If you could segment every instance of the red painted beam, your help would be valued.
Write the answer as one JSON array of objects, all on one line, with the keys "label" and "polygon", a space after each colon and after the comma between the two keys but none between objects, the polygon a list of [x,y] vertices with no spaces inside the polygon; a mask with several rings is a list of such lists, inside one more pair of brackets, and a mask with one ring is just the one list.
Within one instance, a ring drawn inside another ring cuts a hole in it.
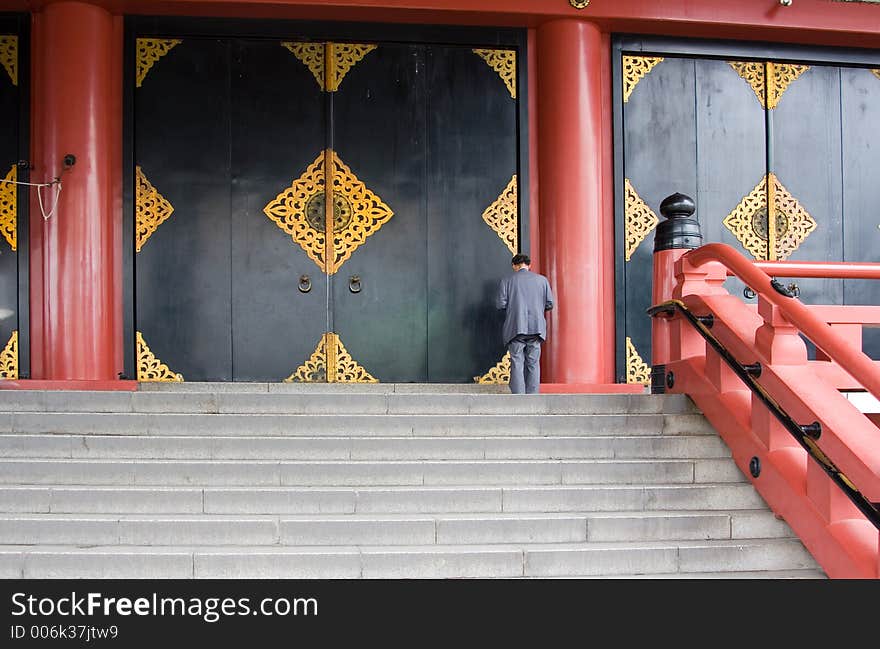
[{"label": "red painted beam", "polygon": [[[690,0],[596,0],[581,11],[563,0],[328,0],[153,0],[89,0],[115,14],[169,15],[423,23],[436,23],[536,27],[549,20],[568,18],[591,21],[607,33],[648,33],[661,35],[754,40],[849,47],[880,47],[880,7],[868,3],[797,0],[789,7],[783,7],[775,0],[740,0],[736,2],[705,2]],[[59,0],[0,0],[0,9],[8,11],[37,11]]]}]

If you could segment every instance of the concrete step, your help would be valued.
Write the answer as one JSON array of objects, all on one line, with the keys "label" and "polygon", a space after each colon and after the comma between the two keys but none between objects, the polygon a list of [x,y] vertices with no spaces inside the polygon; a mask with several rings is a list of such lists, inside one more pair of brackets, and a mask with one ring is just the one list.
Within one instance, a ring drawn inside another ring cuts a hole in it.
[{"label": "concrete step", "polygon": [[519,512],[536,513],[642,511],[728,511],[768,509],[750,483],[707,483],[671,485],[520,486],[310,487],[185,487],[71,486],[52,484],[41,486],[0,486],[0,513],[106,514],[270,514],[387,514]]},{"label": "concrete step", "polygon": [[324,546],[349,545],[427,545],[541,543],[781,538],[793,538],[790,528],[768,511],[750,510],[736,513],[697,511],[693,512],[537,513],[370,515],[353,514],[343,515],[258,516],[254,515],[134,515],[0,514],[0,545],[257,545]]},{"label": "concrete step", "polygon": [[504,394],[360,392],[305,392],[155,391],[133,392],[93,391],[48,391],[0,390],[0,412],[30,412],[228,414],[328,414],[336,415],[435,414],[532,415],[538,414],[579,415],[606,414],[695,414],[700,412],[684,395],[580,394],[521,395]]},{"label": "concrete step", "polygon": [[0,550],[0,578],[225,578],[488,578],[641,575],[671,576],[730,572],[785,571],[819,571],[814,561],[797,540],[786,539],[752,540],[496,545],[357,547],[220,546],[216,547],[160,546],[101,546],[89,548],[66,547],[3,546]]},{"label": "concrete step", "polygon": [[730,450],[719,437],[706,435],[662,435],[563,437],[319,437],[173,436],[29,434],[0,434],[0,457],[29,459],[50,458],[112,459],[265,460],[372,460],[585,459],[705,459],[730,457]]},{"label": "concrete step", "polygon": [[437,415],[411,414],[371,415],[244,414],[107,413],[93,412],[0,412],[0,433],[40,433],[197,436],[208,435],[299,437],[330,436],[357,436],[404,437],[427,436],[458,437],[493,436],[605,436],[613,434],[636,435],[717,435],[702,414],[638,414],[556,415],[522,414],[513,418],[507,414],[459,414]]},{"label": "concrete step", "polygon": [[465,460],[381,461],[361,460],[347,461],[200,460],[32,459],[0,459],[0,484],[13,485],[58,484],[80,485],[247,486],[395,486],[418,485],[525,485],[693,483],[697,481],[736,482],[746,479],[730,459],[682,460]]}]

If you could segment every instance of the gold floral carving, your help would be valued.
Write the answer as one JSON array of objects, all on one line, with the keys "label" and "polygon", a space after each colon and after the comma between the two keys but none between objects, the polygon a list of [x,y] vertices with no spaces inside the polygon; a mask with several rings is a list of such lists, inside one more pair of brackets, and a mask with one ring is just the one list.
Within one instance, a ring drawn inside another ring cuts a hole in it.
[{"label": "gold floral carving", "polygon": [[511,363],[509,351],[507,352],[497,364],[485,374],[481,376],[475,376],[474,381],[479,384],[508,384],[510,381]]},{"label": "gold floral carving", "polygon": [[755,259],[767,259],[769,255],[768,238],[766,225],[767,215],[767,185],[765,176],[740,202],[724,219],[722,223],[740,242],[746,250],[750,252]]},{"label": "gold floral carving", "polygon": [[483,212],[482,217],[487,224],[504,242],[512,254],[516,253],[518,249],[517,217],[518,213],[517,176],[513,175],[507,186],[493,203]]},{"label": "gold floral carving", "polygon": [[285,382],[305,382],[374,383],[379,382],[354,360],[346,349],[336,333],[328,332],[323,335],[315,350],[307,361],[285,379]]},{"label": "gold floral carving", "polygon": [[625,233],[626,241],[625,260],[630,261],[632,255],[640,244],[659,223],[659,219],[656,215],[641,198],[632,186],[631,181],[627,178],[625,182]]},{"label": "gold floral carving", "polygon": [[264,207],[264,213],[292,238],[325,273],[334,274],[353,253],[370,236],[379,230],[393,215],[393,211],[375,194],[361,182],[333,151],[328,151],[333,160],[332,179],[333,214],[332,243],[332,259],[327,259],[327,228],[323,228],[325,184],[325,152],[321,152],[303,174]]},{"label": "gold floral carving", "polygon": [[506,86],[512,98],[516,99],[516,52],[511,50],[491,49],[474,49],[473,52],[485,60],[490,67],[497,72]]},{"label": "gold floral carving", "polygon": [[149,71],[156,62],[182,41],[178,39],[159,39],[137,38],[137,70],[136,87],[141,87],[146,76]]},{"label": "gold floral carving", "polygon": [[18,85],[17,67],[18,63],[18,36],[2,36],[0,39],[0,62],[7,71],[14,86]]},{"label": "gold floral carving", "polygon": [[18,330],[14,330],[8,342],[0,354],[0,378],[5,379],[19,379],[18,358]]},{"label": "gold floral carving", "polygon": [[650,384],[651,368],[642,358],[637,351],[630,337],[626,337],[626,363],[627,383]]},{"label": "gold floral carving", "polygon": [[744,62],[730,61],[729,64],[750,86],[763,107],[773,109],[777,107],[784,93],[792,82],[809,69],[809,66],[771,62]]},{"label": "gold floral carving", "polygon": [[181,374],[175,373],[165,364],[156,358],[146,343],[141,332],[136,332],[137,360],[137,380],[145,382],[183,382],[184,378]]},{"label": "gold floral carving", "polygon": [[654,67],[664,60],[663,57],[623,56],[623,86],[624,90],[623,99],[624,103],[628,102],[631,95],[636,86],[642,78],[646,76]]},{"label": "gold floral carving", "polygon": [[[817,226],[816,222],[782,184],[772,172],[767,183],[767,178],[762,179],[725,219],[723,223],[756,259],[784,260],[795,251]],[[772,220],[775,229],[770,233],[768,224]]]},{"label": "gold floral carving", "polygon": [[589,4],[591,0],[568,0],[571,6],[577,9],[582,9],[586,8]]},{"label": "gold floral carving", "polygon": [[329,90],[332,92],[337,91],[343,79],[350,69],[366,56],[370,52],[378,48],[376,45],[355,44],[332,44],[333,54],[334,54],[333,65]]},{"label": "gold floral carving", "polygon": [[[338,43],[318,43],[285,41],[280,44],[290,51],[309,68],[322,90],[333,92],[337,91],[343,79],[348,72],[352,68],[369,53],[377,48],[377,45]],[[330,52],[329,63],[327,55],[328,48]]]},{"label": "gold floral carving", "polygon": [[776,259],[783,260],[790,256],[817,227],[817,223],[798,201],[781,183],[775,174],[769,174],[772,191],[773,202],[777,216],[776,239]]},{"label": "gold floral carving", "polygon": [[880,78],[880,69],[872,69],[871,71],[879,80]]},{"label": "gold floral carving", "polygon": [[17,246],[17,185],[15,184],[17,180],[17,166],[13,164],[5,177],[6,182],[0,183],[0,232],[7,241],[14,252]]},{"label": "gold floral carving", "polygon": [[148,180],[141,167],[136,166],[136,252],[140,252],[143,246],[160,225],[170,217],[174,208],[157,190]]},{"label": "gold floral carving", "polygon": [[280,44],[287,49],[311,71],[321,89],[324,90],[324,53],[325,47],[324,43],[298,42],[285,41]]}]

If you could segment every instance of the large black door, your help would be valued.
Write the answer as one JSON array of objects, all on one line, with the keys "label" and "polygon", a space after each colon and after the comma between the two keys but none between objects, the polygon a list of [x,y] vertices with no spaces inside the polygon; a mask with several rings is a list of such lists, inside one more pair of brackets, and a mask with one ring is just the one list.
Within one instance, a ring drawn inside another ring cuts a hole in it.
[{"label": "large black door", "polygon": [[[773,61],[659,56],[621,55],[621,144],[618,221],[620,231],[618,301],[622,333],[618,351],[619,379],[647,383],[650,360],[650,321],[645,312],[650,302],[653,230],[657,222],[656,208],[666,195],[678,191],[694,196],[705,242],[722,241],[759,260],[874,261],[878,237],[877,223],[868,206],[878,198],[878,188],[865,177],[880,123],[869,106],[880,98],[880,79],[870,69]],[[796,280],[804,301],[816,304],[879,304],[880,292],[869,281]],[[867,331],[864,351],[880,359],[878,338]],[[729,279],[727,288],[742,295],[745,287],[737,280]]]},{"label": "large black door", "polygon": [[[29,181],[27,165],[18,164],[28,157],[26,144],[23,137],[28,132],[25,117],[27,109],[27,59],[24,55],[28,46],[23,23],[26,18],[4,17],[0,20],[0,120],[4,127],[0,131],[0,232],[0,379],[16,379],[26,377],[29,373],[27,335],[27,212],[28,194],[27,187],[17,183]],[[55,185],[33,189],[41,192],[46,204],[46,211],[49,216],[59,188]]]},{"label": "large black door", "polygon": [[491,296],[520,237],[516,177],[518,159],[514,51],[417,44],[225,38],[137,39],[138,52],[147,63],[134,94],[136,198],[135,309],[139,380],[348,381],[474,381],[494,368],[491,379],[503,378],[503,350]]}]

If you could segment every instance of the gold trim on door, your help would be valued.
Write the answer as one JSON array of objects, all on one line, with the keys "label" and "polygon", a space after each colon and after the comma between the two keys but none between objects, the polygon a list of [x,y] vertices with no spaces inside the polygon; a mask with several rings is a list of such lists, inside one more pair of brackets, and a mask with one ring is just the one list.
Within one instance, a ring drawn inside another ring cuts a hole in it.
[{"label": "gold trim on door", "polygon": [[652,232],[659,222],[659,219],[638,194],[629,179],[625,178],[625,236],[626,240],[625,261],[630,261],[632,255],[644,239]]},{"label": "gold trim on door", "polygon": [[517,176],[514,174],[506,187],[492,204],[483,212],[482,217],[484,221],[501,239],[513,255],[518,251],[518,195]]},{"label": "gold trim on door", "polygon": [[[263,211],[279,228],[288,234],[325,273],[333,275],[355,251],[392,218],[395,212],[370,190],[331,149],[320,153],[301,176],[265,206]],[[325,160],[332,160],[332,183],[329,193],[333,211],[328,219],[325,189]]]},{"label": "gold trim on door", "polygon": [[18,330],[14,330],[11,335],[9,340],[0,354],[0,378],[5,379],[19,379],[18,354]]},{"label": "gold trim on door", "polygon": [[14,87],[18,85],[18,37],[13,35],[9,35],[0,37],[0,63],[6,70]]},{"label": "gold trim on door", "polygon": [[0,232],[7,241],[14,252],[17,246],[17,165],[12,165],[9,171],[5,177],[5,182],[0,183]]},{"label": "gold trim on door", "polygon": [[[757,260],[783,260],[790,256],[817,227],[817,223],[802,205],[782,184],[775,174],[771,173],[756,185],[754,189],[723,219],[723,224]],[[767,227],[772,223],[773,227]]]},{"label": "gold trim on door", "polygon": [[492,368],[488,372],[481,376],[475,376],[474,381],[478,384],[509,384],[510,380],[511,366],[510,352],[506,352],[500,361]]},{"label": "gold trim on door", "polygon": [[182,374],[173,372],[168,365],[164,364],[155,356],[146,343],[141,332],[137,330],[136,335],[137,361],[137,380],[144,382],[184,382]]},{"label": "gold trim on door", "polygon": [[473,52],[485,60],[488,65],[496,72],[497,72],[506,86],[511,97],[516,100],[516,52],[511,50],[491,49],[473,49]]},{"label": "gold trim on door", "polygon": [[308,360],[297,368],[291,375],[286,378],[284,382],[323,383],[375,383],[380,382],[368,372],[353,359],[336,333],[328,332],[323,335],[316,348]]},{"label": "gold trim on door", "polygon": [[665,59],[661,57],[629,56],[623,56],[623,102],[627,103],[637,84],[657,65]]},{"label": "gold trim on door", "polygon": [[650,384],[651,376],[651,368],[642,358],[636,349],[630,337],[626,337],[626,373],[627,383],[642,384]]},{"label": "gold trim on door", "polygon": [[136,252],[140,252],[147,241],[163,222],[169,218],[175,209],[171,204],[150,182],[143,171],[141,166],[136,166],[136,187],[135,210],[136,230],[135,234],[136,244]]},{"label": "gold trim on door", "polygon": [[352,68],[368,54],[379,47],[371,44],[337,43],[330,42],[322,43],[283,41],[281,46],[286,48],[298,59],[309,68],[322,91],[334,92],[338,90],[343,79]]},{"label": "gold trim on door", "polygon": [[811,66],[771,62],[752,62],[728,61],[729,65],[749,84],[762,107],[773,110],[777,107],[787,89],[799,76],[808,70]]},{"label": "gold trim on door", "polygon": [[176,39],[161,39],[139,38],[136,41],[136,54],[137,68],[136,87],[141,87],[146,75],[157,61],[169,53],[174,47],[182,42],[182,40]]}]

